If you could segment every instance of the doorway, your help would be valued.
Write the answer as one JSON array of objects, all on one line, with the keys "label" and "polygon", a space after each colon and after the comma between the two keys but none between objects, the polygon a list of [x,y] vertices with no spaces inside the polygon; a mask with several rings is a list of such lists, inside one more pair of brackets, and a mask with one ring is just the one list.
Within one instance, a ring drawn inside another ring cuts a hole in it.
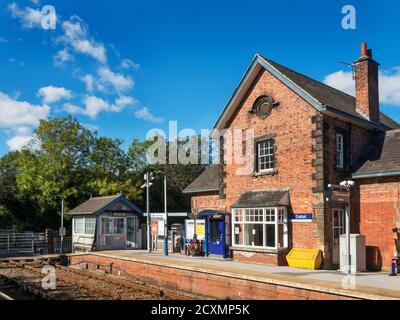
[{"label": "doorway", "polygon": [[130,217],[128,218],[127,219],[127,248],[138,249],[139,247],[137,234],[138,228],[138,218],[136,217]]},{"label": "doorway", "polygon": [[333,228],[332,232],[333,236],[332,257],[332,262],[335,266],[340,264],[340,236],[346,233],[345,220],[345,213],[343,209],[333,209],[332,212],[332,228]]},{"label": "doorway", "polygon": [[208,221],[208,234],[207,232],[208,240],[208,250],[210,254],[223,255],[225,255],[225,222],[223,218],[219,219],[210,218]]}]

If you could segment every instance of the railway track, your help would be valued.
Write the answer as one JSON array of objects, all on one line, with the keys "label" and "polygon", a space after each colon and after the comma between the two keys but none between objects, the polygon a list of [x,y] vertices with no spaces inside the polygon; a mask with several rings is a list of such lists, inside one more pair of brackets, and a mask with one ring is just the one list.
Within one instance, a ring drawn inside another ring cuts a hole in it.
[{"label": "railway track", "polygon": [[7,283],[4,279],[0,279],[0,300],[6,300],[11,301],[16,299],[10,295],[9,291],[15,289],[15,286],[12,286]]},{"label": "railway track", "polygon": [[[76,292],[80,292],[84,295],[83,299],[126,300],[186,300],[193,299],[196,297],[181,293],[172,292],[172,291],[141,283],[136,279],[129,279],[125,277],[119,277],[109,274],[82,270],[59,265],[55,265],[56,271],[57,290],[53,291],[46,291],[37,286],[38,282],[32,287],[32,279],[20,279],[21,277],[13,277],[7,281],[14,281],[15,286],[25,286],[24,290],[32,293],[39,298],[53,300],[62,298],[63,292],[66,291],[66,295],[62,299],[82,299],[82,297],[71,295],[71,289]],[[42,269],[49,262],[37,260],[11,260],[6,262],[0,262],[0,277],[4,268],[8,270],[13,269],[14,273],[25,273],[25,278],[43,278]]]}]

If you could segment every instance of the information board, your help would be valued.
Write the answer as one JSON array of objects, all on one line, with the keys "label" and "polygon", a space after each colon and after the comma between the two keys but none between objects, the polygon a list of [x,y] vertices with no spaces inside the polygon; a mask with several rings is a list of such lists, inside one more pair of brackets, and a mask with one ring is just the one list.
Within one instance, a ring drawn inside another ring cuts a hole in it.
[{"label": "information board", "polygon": [[195,220],[185,220],[185,230],[186,240],[193,240],[195,232]]},{"label": "information board", "polygon": [[205,220],[196,220],[196,227],[195,232],[197,236],[197,239],[201,241],[204,240],[205,240]]}]

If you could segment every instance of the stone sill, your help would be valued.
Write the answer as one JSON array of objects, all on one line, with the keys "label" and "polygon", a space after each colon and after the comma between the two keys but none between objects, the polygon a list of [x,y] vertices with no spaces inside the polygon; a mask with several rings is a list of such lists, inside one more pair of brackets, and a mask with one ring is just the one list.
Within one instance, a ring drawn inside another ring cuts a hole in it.
[{"label": "stone sill", "polygon": [[244,247],[232,246],[231,245],[230,250],[236,251],[251,252],[265,253],[276,254],[289,251],[289,249],[272,249],[260,248]]},{"label": "stone sill", "polygon": [[271,170],[270,170],[262,172],[255,172],[251,175],[254,177],[267,176],[272,176],[278,174],[278,170],[277,169],[273,169]]}]

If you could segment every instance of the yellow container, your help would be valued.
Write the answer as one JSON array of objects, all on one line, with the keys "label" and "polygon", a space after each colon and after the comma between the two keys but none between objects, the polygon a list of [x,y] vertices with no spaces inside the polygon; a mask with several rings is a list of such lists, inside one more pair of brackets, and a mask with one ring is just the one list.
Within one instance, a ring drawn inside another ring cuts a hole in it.
[{"label": "yellow container", "polygon": [[294,248],[296,249],[292,249],[286,257],[289,267],[296,268],[315,270],[319,269],[322,263],[322,252],[318,249],[298,249]]}]

